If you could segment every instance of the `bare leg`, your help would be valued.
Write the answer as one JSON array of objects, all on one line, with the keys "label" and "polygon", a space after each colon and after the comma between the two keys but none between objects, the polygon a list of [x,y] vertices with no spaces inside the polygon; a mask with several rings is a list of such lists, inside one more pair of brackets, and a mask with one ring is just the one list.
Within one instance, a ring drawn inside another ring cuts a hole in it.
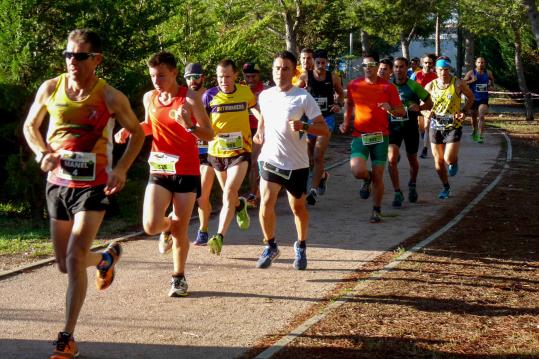
[{"label": "bare leg", "polygon": [[309,217],[308,212],[306,206],[305,193],[299,199],[295,197],[291,194],[287,193],[290,207],[294,215],[294,219],[297,233],[298,241],[305,241],[307,238],[308,225]]},{"label": "bare leg", "polygon": [[257,163],[261,148],[261,145],[257,144],[253,142],[251,157],[251,166],[249,174],[249,193],[253,194],[257,196],[259,184],[259,174],[258,163]]},{"label": "bare leg", "polygon": [[381,207],[381,204],[384,191],[383,172],[384,174],[384,165],[373,165],[372,172],[373,197],[373,205],[376,207]]},{"label": "bare leg", "polygon": [[222,198],[223,205],[220,213],[219,222],[218,233],[225,235],[234,216],[236,207],[240,204],[238,192],[247,172],[248,166],[248,162],[244,161],[236,165],[231,167],[224,171],[216,171],[216,175],[223,191],[223,200]]},{"label": "bare leg", "polygon": [[166,216],[166,211],[172,199],[172,193],[164,187],[154,184],[148,184],[145,193],[143,215],[143,226],[146,233],[150,235],[154,235],[166,231],[170,230],[171,224],[171,219]]},{"label": "bare leg", "polygon": [[331,134],[327,136],[318,136],[314,142],[313,163],[313,173],[311,185],[311,188],[318,188],[322,177],[325,171],[324,162],[325,162],[324,158],[331,136]]},{"label": "bare leg", "polygon": [[400,182],[398,168],[398,158],[400,154],[400,148],[395,144],[390,144],[388,150],[388,169],[393,187],[395,191],[400,190]]},{"label": "bare leg", "polygon": [[356,179],[368,179],[369,177],[369,173],[367,167],[367,163],[365,159],[361,157],[350,158],[350,165],[352,173]]},{"label": "bare leg", "polygon": [[200,223],[199,230],[207,232],[209,224],[209,220],[212,210],[212,206],[210,200],[211,191],[213,186],[215,175],[214,169],[210,166],[202,165],[200,166],[201,176],[201,196],[197,199],[198,207],[198,211],[199,219]]},{"label": "bare leg", "polygon": [[173,198],[173,204],[175,221],[173,219],[171,229],[173,241],[173,251],[172,255],[173,259],[174,274],[182,274],[185,270],[185,265],[187,258],[189,249],[188,232],[188,227],[196,199],[196,193],[190,192],[188,193],[174,193]]},{"label": "bare leg", "polygon": [[265,240],[269,240],[275,237],[275,230],[276,220],[275,207],[278,197],[279,192],[282,186],[276,183],[267,181],[260,177],[260,194],[261,198],[260,203],[259,218],[263,235]]},{"label": "bare leg", "polygon": [[444,144],[437,144],[431,143],[431,149],[433,154],[435,166],[436,171],[443,185],[448,184],[448,175],[446,167],[444,158],[445,146]]}]

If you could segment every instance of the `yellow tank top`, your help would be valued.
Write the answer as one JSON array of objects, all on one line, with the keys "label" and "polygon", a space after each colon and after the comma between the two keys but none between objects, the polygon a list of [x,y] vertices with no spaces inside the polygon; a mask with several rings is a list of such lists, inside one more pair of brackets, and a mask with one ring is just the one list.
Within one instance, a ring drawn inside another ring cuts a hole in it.
[{"label": "yellow tank top", "polygon": [[[450,114],[454,115],[461,112],[461,97],[456,92],[456,85],[455,87],[456,78],[452,77],[451,81],[448,87],[444,89],[440,89],[436,80],[432,81],[433,85],[431,91],[431,97],[433,101],[433,110],[436,115],[441,115],[441,116]],[[462,127],[462,120],[455,119],[453,126],[455,128]]]}]

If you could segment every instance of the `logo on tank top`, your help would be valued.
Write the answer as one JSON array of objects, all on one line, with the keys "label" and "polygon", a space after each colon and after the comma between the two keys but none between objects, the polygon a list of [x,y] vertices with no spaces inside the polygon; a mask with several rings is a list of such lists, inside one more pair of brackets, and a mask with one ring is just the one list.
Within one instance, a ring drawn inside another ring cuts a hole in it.
[{"label": "logo on tank top", "polygon": [[217,105],[215,108],[215,112],[221,113],[232,112],[241,112],[246,110],[247,108],[247,103],[245,102],[241,102],[243,103],[223,104]]}]

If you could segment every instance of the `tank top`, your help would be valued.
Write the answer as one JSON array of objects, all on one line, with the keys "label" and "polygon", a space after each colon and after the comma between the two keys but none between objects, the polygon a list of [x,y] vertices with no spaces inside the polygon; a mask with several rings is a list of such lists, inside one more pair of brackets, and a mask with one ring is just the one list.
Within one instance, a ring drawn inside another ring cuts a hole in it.
[{"label": "tank top", "polygon": [[473,93],[475,101],[481,101],[488,100],[488,88],[489,78],[488,73],[486,70],[481,74],[474,69],[473,72],[477,79],[474,83],[470,84],[470,88]]},{"label": "tank top", "polygon": [[187,87],[180,87],[178,94],[172,100],[169,104],[162,104],[159,98],[159,92],[155,89],[151,94],[148,109],[149,122],[151,126],[153,139],[150,156],[148,160],[150,167],[150,173],[164,175],[200,175],[197,141],[196,137],[175,121],[176,112],[181,110],[185,103],[185,98],[187,91]]},{"label": "tank top", "polygon": [[60,154],[60,165],[48,174],[48,182],[62,186],[74,188],[94,187],[98,185],[106,184],[112,166],[113,130],[115,122],[105,103],[104,94],[106,83],[103,79],[99,79],[85,99],[78,101],[73,100],[68,97],[66,91],[67,83],[66,74],[61,74],[55,89],[46,103],[46,107],[50,116],[50,122],[47,134],[47,143],[56,153]]},{"label": "tank top", "polygon": [[[453,76],[450,83],[448,87],[444,89],[440,89],[438,86],[438,81],[432,81],[433,85],[431,89],[431,97],[433,101],[433,110],[435,114],[440,116],[449,115],[455,115],[461,111],[461,97],[456,92],[455,81],[457,80]],[[457,128],[462,127],[462,119],[458,120],[456,118],[452,127]]]},{"label": "tank top", "polygon": [[319,106],[323,116],[328,116],[333,112],[329,111],[334,103],[334,89],[332,79],[332,74],[328,71],[326,71],[324,80],[322,81],[316,80],[313,71],[308,71],[308,90],[315,99]]}]

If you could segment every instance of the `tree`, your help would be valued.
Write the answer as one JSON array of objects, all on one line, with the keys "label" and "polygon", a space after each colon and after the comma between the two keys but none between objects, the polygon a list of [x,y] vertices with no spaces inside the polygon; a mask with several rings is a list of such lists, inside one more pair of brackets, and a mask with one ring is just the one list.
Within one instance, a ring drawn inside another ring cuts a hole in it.
[{"label": "tree", "polygon": [[537,9],[535,0],[522,0],[522,2],[527,11],[528,17],[535,40],[538,50],[539,48],[539,23]]}]

